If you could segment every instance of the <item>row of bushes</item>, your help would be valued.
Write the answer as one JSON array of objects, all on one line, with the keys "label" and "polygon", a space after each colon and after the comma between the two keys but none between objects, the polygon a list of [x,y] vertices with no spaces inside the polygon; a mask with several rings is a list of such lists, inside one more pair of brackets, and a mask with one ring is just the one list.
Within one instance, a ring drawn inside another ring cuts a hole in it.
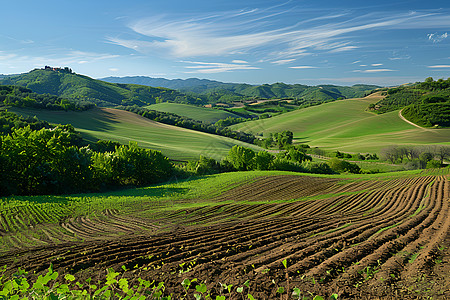
[{"label": "row of bushes", "polygon": [[255,152],[251,149],[236,145],[231,148],[228,154],[222,161],[218,162],[214,159],[201,156],[198,161],[192,161],[188,162],[184,169],[189,172],[196,175],[201,175],[235,171],[268,170],[272,170],[289,171],[322,174],[351,173],[360,173],[361,171],[358,165],[345,161],[334,158],[326,162],[312,162],[312,158],[299,148],[292,147],[288,150],[280,152],[274,155],[268,152],[264,151]]},{"label": "row of bushes", "polygon": [[175,174],[181,176],[191,174],[200,175],[234,171],[267,170],[277,170],[329,174],[345,172],[359,173],[360,169],[354,164],[339,160],[331,160],[326,163],[312,163],[312,158],[304,153],[303,149],[292,147],[288,150],[274,155],[265,151],[255,152],[251,149],[239,146],[232,147],[226,157],[220,163],[213,159],[201,156],[198,161],[191,161],[177,169],[161,152],[138,147],[134,141],[125,146],[109,141],[102,141],[83,147],[83,141],[70,125],[60,126],[54,128],[34,130],[29,126],[22,128],[14,128],[11,134],[0,136],[0,196],[14,195],[54,194],[95,191],[129,185],[135,186],[152,184],[165,181]]},{"label": "row of bushes", "polygon": [[32,117],[21,116],[11,112],[5,111],[7,110],[1,111],[0,109],[0,135],[6,135],[11,133],[14,128],[21,128],[29,126],[34,130],[38,130],[44,128],[53,128],[48,122],[39,120],[36,116]]},{"label": "row of bushes", "polygon": [[415,146],[404,146],[392,145],[381,149],[380,154],[382,158],[391,162],[392,163],[403,163],[407,169],[414,169],[437,168],[441,167],[445,164],[445,160],[450,158],[450,146],[444,145]]},{"label": "row of bushes", "polygon": [[7,106],[24,107],[53,110],[85,110],[95,107],[93,103],[85,101],[74,101],[48,94],[38,94],[33,92],[30,89],[18,86],[4,85],[0,85],[0,102]]},{"label": "row of bushes", "polygon": [[14,129],[10,135],[0,136],[0,196],[14,195],[52,194],[95,191],[110,187],[149,184],[165,181],[173,174],[174,168],[169,159],[157,151],[139,148],[135,142],[128,145],[116,146],[113,152],[97,152],[87,146],[79,147],[79,137],[71,126],[60,126],[50,129],[33,130],[29,127]]}]

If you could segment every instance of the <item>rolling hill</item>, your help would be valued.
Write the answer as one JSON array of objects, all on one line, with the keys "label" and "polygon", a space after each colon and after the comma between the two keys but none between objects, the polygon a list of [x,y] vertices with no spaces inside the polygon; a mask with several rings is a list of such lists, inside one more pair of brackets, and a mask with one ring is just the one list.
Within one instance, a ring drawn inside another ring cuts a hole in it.
[{"label": "rolling hill", "polygon": [[157,101],[165,101],[174,100],[190,102],[195,102],[196,99],[185,95],[177,91],[164,88],[156,88],[147,86],[131,84],[117,84],[105,82],[71,72],[64,69],[50,68],[44,69],[36,69],[26,73],[11,77],[7,77],[0,80],[0,84],[11,85],[16,85],[28,88],[37,93],[42,94],[46,93],[73,100],[85,100],[93,102],[100,106],[127,105],[131,105],[136,104],[140,106],[156,103]]},{"label": "rolling hill", "polygon": [[418,128],[402,120],[399,116],[399,110],[379,115],[365,111],[369,104],[375,103],[381,99],[380,92],[364,98],[337,101],[286,113],[272,118],[242,123],[231,126],[231,129],[255,133],[262,133],[266,134],[286,130],[293,131],[296,141],[314,146],[353,152],[377,152],[385,146],[396,144],[409,144],[413,145],[430,144],[450,144],[450,129],[428,129]]},{"label": "rolling hill", "polygon": [[377,113],[382,113],[402,109],[402,113],[405,118],[423,127],[450,127],[450,77],[446,80],[442,79],[435,81],[430,77],[423,82],[390,89],[386,92],[387,96],[383,99],[375,104],[371,105],[370,109]]},{"label": "rolling hill", "polygon": [[172,159],[184,160],[197,158],[201,155],[220,159],[226,155],[231,147],[237,144],[257,150],[262,150],[259,147],[224,137],[200,132],[164,124],[149,120],[133,113],[121,110],[109,108],[95,108],[84,112],[64,111],[54,111],[30,109],[12,108],[9,110],[22,115],[37,116],[40,120],[44,120],[52,123],[67,124],[71,124],[88,140],[94,141],[100,139],[117,141],[125,145],[130,141],[137,141],[139,146],[156,150],[160,150],[165,155]]},{"label": "rolling hill", "polygon": [[230,83],[225,83],[217,81],[205,79],[192,78],[186,79],[176,79],[154,78],[146,76],[127,76],[125,77],[112,77],[100,78],[100,80],[113,83],[130,84],[135,84],[151,86],[158,87],[163,87],[172,89],[183,90],[194,92],[203,92],[209,89],[225,88],[234,86],[238,84]]},{"label": "rolling hill", "polygon": [[145,108],[158,111],[165,112],[173,113],[178,115],[205,122],[214,123],[221,119],[225,119],[229,117],[237,118],[241,117],[237,115],[223,110],[195,106],[191,105],[165,102],[146,106]]},{"label": "rolling hill", "polygon": [[208,102],[220,101],[225,102],[234,101],[238,97],[275,98],[287,98],[304,99],[309,101],[320,102],[327,100],[334,100],[340,98],[349,98],[362,97],[368,92],[380,86],[359,84],[350,87],[344,86],[326,85],[310,86],[299,84],[290,84],[280,83],[255,85],[236,83],[226,83],[202,79],[192,78],[183,80],[179,79],[170,80],[161,78],[154,78],[142,76],[131,77],[109,77],[101,79],[108,82],[119,83],[127,83],[140,84],[152,86],[159,86],[176,89],[182,92],[198,93],[204,96],[208,97]]}]

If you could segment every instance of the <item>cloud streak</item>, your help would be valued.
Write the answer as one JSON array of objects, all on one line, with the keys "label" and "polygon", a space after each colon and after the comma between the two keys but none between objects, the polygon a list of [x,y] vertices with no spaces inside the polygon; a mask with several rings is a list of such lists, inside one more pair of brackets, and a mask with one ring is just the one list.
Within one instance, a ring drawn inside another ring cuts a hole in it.
[{"label": "cloud streak", "polygon": [[[264,59],[281,64],[286,61],[313,53],[322,52],[336,53],[354,50],[360,48],[352,40],[355,34],[371,30],[427,28],[440,28],[450,24],[450,17],[439,13],[419,12],[386,15],[374,13],[350,19],[344,14],[307,19],[296,24],[287,24],[282,22],[290,12],[286,9],[277,11],[256,9],[240,11],[233,11],[186,17],[171,15],[150,17],[131,22],[128,26],[136,37],[132,38],[118,37],[107,37],[108,42],[138,51],[147,54],[169,56],[180,58],[245,54],[251,52],[262,53]],[[319,19],[323,22],[319,25],[313,21]],[[438,38],[434,35],[428,39]],[[442,34],[438,39],[445,38]]]},{"label": "cloud streak", "polygon": [[180,62],[190,64],[184,68],[189,69],[191,70],[184,73],[201,73],[205,74],[218,73],[233,71],[240,70],[254,70],[260,68],[249,65],[246,61],[233,60],[233,63],[218,63],[191,61],[182,61]]},{"label": "cloud streak", "polygon": [[315,69],[318,67],[310,66],[293,66],[288,68],[295,69]]},{"label": "cloud streak", "polygon": [[370,73],[387,72],[392,72],[397,70],[387,69],[369,69],[367,70],[355,70],[354,72],[366,73]]},{"label": "cloud streak", "polygon": [[450,65],[435,65],[431,66],[428,66],[428,68],[434,68],[432,69],[441,68],[450,68]]},{"label": "cloud streak", "polygon": [[39,56],[20,55],[3,52],[0,51],[0,64],[3,65],[10,66],[15,68],[21,65],[32,65],[36,67],[42,67],[46,65],[59,66],[72,66],[76,64],[80,64],[81,65],[120,57],[120,55],[115,55],[107,53],[102,53],[88,52],[75,50],[71,50],[57,55]]}]

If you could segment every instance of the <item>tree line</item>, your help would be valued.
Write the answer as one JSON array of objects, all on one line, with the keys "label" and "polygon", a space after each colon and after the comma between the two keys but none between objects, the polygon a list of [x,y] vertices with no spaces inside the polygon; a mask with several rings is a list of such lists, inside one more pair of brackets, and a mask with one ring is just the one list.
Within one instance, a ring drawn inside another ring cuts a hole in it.
[{"label": "tree line", "polygon": [[422,126],[429,127],[436,125],[446,127],[450,126],[450,78],[446,79],[440,79],[436,81],[430,76],[423,82],[419,82],[411,86],[402,86],[389,89],[385,92],[387,96],[375,104],[370,104],[368,109],[377,113],[384,113],[403,108],[403,116],[414,123]]},{"label": "tree line", "polygon": [[10,112],[6,110],[0,110],[0,135],[6,135],[11,133],[14,128],[21,128],[29,126],[33,130],[38,130],[44,128],[53,128],[48,122],[39,120],[37,117],[23,116]]},{"label": "tree line", "polygon": [[255,152],[252,149],[241,146],[235,145],[230,150],[228,154],[223,160],[219,162],[211,158],[201,156],[199,160],[188,162],[184,167],[185,171],[198,175],[212,174],[224,172],[262,170],[271,170],[288,171],[321,174],[354,173],[361,173],[361,169],[355,164],[334,158],[326,162],[312,162],[312,157],[305,153],[305,148],[296,146],[290,146],[285,150],[275,154],[264,151]]},{"label": "tree line", "polygon": [[7,106],[23,107],[53,110],[73,110],[78,111],[87,110],[95,106],[93,103],[85,101],[74,101],[48,94],[38,94],[33,92],[30,89],[18,86],[4,85],[0,85],[0,103]]},{"label": "tree line", "polygon": [[[71,125],[60,125],[54,128],[34,130],[29,126],[21,128],[13,128],[10,134],[0,136],[0,196],[13,195],[54,194],[97,191],[112,187],[148,184],[165,181],[173,174],[174,168],[170,160],[158,151],[140,148],[134,143],[117,146],[115,142],[97,143],[97,152],[88,146],[83,146],[83,141],[80,136]],[[115,146],[113,151],[102,151],[102,149],[111,150],[111,146]]]},{"label": "tree line", "polygon": [[440,167],[444,165],[445,160],[450,158],[450,146],[442,145],[414,146],[403,146],[393,145],[388,147],[383,148],[380,152],[381,157],[393,163],[402,163],[407,164],[409,168],[413,169],[426,168],[436,168]]}]

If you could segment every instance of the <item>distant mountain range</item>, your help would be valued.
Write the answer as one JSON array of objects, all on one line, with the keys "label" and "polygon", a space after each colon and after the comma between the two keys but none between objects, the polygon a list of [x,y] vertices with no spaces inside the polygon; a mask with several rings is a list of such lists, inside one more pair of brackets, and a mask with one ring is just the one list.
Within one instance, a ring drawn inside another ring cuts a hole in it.
[{"label": "distant mountain range", "polygon": [[[129,76],[125,77],[112,77],[100,78],[100,80],[112,83],[131,84],[129,83],[157,87],[163,87],[173,89],[182,90],[184,89],[195,92],[203,92],[209,89],[224,88],[224,89],[233,87],[238,84],[232,83],[225,83],[217,81],[205,79],[192,78],[186,79],[175,79],[155,78],[143,76]],[[251,86],[252,85],[244,84],[247,86]]]},{"label": "distant mountain range", "polygon": [[280,83],[257,85],[234,83],[225,83],[211,80],[194,78],[169,80],[162,78],[154,78],[141,76],[131,77],[110,77],[99,80],[75,73],[69,68],[55,68],[47,66],[43,69],[35,69],[27,73],[0,78],[0,84],[7,85],[16,85],[28,88],[39,94],[50,94],[76,101],[90,101],[100,106],[135,105],[141,106],[168,101],[201,105],[219,103],[228,103],[251,99],[294,99],[306,104],[313,105],[338,99],[362,97],[370,91],[380,87],[373,85],[355,85],[350,87],[330,85],[310,86],[298,84],[288,84]]},{"label": "distant mountain range", "polygon": [[368,92],[381,86],[360,84],[354,85],[350,87],[346,86],[326,85],[310,86],[299,84],[291,84],[279,83],[258,85],[254,85],[238,83],[225,83],[211,80],[194,78],[184,79],[176,79],[172,80],[161,78],[156,78],[141,76],[130,76],[128,77],[110,77],[102,78],[101,80],[113,83],[132,84],[137,84],[162,87],[178,90],[185,93],[196,93],[213,97],[218,101],[228,102],[227,100],[233,100],[237,97],[278,98],[290,98],[310,100],[331,100],[341,98],[350,98],[361,97]]}]

